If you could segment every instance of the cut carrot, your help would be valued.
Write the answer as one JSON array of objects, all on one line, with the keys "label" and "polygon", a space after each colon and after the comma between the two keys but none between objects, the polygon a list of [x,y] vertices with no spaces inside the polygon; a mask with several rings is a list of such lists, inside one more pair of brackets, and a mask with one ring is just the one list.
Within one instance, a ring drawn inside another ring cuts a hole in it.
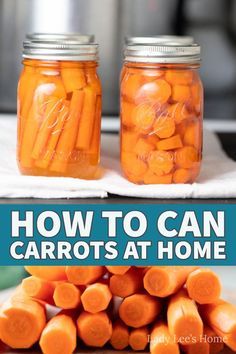
[{"label": "cut carrot", "polygon": [[133,103],[122,100],[121,107],[121,116],[122,124],[128,127],[132,127],[133,125],[132,118],[133,112],[135,109],[135,105]]},{"label": "cut carrot", "polygon": [[92,347],[102,347],[110,340],[112,333],[112,325],[109,318],[105,312],[101,312],[93,314],[86,312],[82,312],[79,317],[77,321],[78,334],[85,344]]},{"label": "cut carrot", "polygon": [[135,75],[125,76],[123,79],[121,85],[121,91],[124,96],[129,100],[131,101],[135,101],[136,97],[138,94],[139,90],[142,80],[142,76],[138,74],[133,74]]},{"label": "cut carrot", "polygon": [[131,330],[129,338],[129,344],[133,351],[141,351],[146,349],[149,339],[149,332],[147,327],[145,326],[143,327],[142,327],[134,329]]},{"label": "cut carrot", "polygon": [[203,318],[214,331],[216,334],[224,339],[227,346],[234,351],[236,351],[236,306],[222,300],[220,300],[213,304],[201,305],[201,313]]},{"label": "cut carrot", "polygon": [[205,326],[204,329],[204,335],[205,335],[208,342],[210,346],[210,354],[216,354],[220,353],[223,349],[224,348],[224,344],[223,339],[219,336],[209,327]]},{"label": "cut carrot", "polygon": [[49,139],[54,127],[56,124],[59,112],[60,112],[61,106],[61,99],[58,99],[58,97],[53,97],[53,96],[48,98],[46,104],[45,102],[46,109],[45,107],[45,112],[43,117],[43,121],[39,129],[34,145],[31,156],[35,159],[39,158],[43,152],[46,146],[48,139]]},{"label": "cut carrot", "polygon": [[159,139],[155,133],[153,133],[149,134],[146,138],[147,142],[152,145],[156,146],[156,145],[159,140]]},{"label": "cut carrot", "polygon": [[164,174],[168,174],[172,169],[174,165],[174,158],[172,153],[171,152],[161,151],[154,151],[150,153],[148,161],[149,167],[152,172],[159,176],[161,176]]},{"label": "cut carrot", "polygon": [[155,103],[164,104],[168,100],[171,95],[171,87],[168,83],[168,82],[162,79],[157,79],[143,85],[139,93],[145,96],[151,101],[155,101]]},{"label": "cut carrot", "polygon": [[79,123],[80,121],[84,98],[84,92],[78,90],[73,92],[72,97],[70,104],[69,115],[59,139],[56,150],[56,157],[52,162],[50,169],[53,171],[61,173],[66,171],[67,167],[68,159],[69,161],[76,141]]},{"label": "cut carrot", "polygon": [[203,93],[203,88],[202,84],[200,80],[197,81],[199,82],[197,82],[191,86],[191,92],[194,108],[197,113],[201,112],[202,111]]},{"label": "cut carrot", "polygon": [[87,285],[92,283],[100,278],[101,278],[104,273],[104,267],[100,266],[67,266],[66,269],[66,274],[69,282],[70,282],[76,285]]},{"label": "cut carrot", "polygon": [[17,349],[29,348],[33,345],[38,341],[42,331],[46,324],[46,318],[45,309],[42,305],[37,302],[25,297],[17,298],[19,297],[14,297],[7,302],[3,304],[0,310],[0,334],[1,340],[12,348]]},{"label": "cut carrot", "polygon": [[172,98],[174,101],[181,102],[187,102],[190,97],[190,87],[186,85],[174,85],[172,88]]},{"label": "cut carrot", "polygon": [[172,180],[172,174],[171,174],[162,175],[160,176],[154,173],[149,169],[145,174],[143,178],[144,185],[145,184],[171,184]]},{"label": "cut carrot", "polygon": [[175,170],[175,172],[173,174],[173,182],[176,183],[186,183],[190,181],[191,177],[191,171],[187,169],[180,168],[180,169]]},{"label": "cut carrot", "polygon": [[146,163],[140,158],[137,157],[136,154],[123,151],[121,155],[121,161],[124,172],[128,175],[134,176],[136,178],[135,179],[139,180],[142,175],[146,172],[148,167]]},{"label": "cut carrot", "polygon": [[118,274],[111,276],[109,285],[111,291],[113,295],[118,296],[123,298],[131,295],[139,291],[142,287],[142,277],[139,269],[130,268],[125,274],[121,275]]},{"label": "cut carrot", "polygon": [[147,133],[151,131],[153,124],[155,120],[156,116],[155,110],[153,106],[145,103],[135,107],[135,108],[132,112],[132,121],[135,126],[136,126],[137,130],[141,132],[142,133]]},{"label": "cut carrot", "polygon": [[80,289],[78,288],[73,284],[65,282],[61,282],[56,285],[55,290],[53,296],[54,301],[56,306],[61,308],[64,309],[73,309],[78,307],[80,303],[80,298],[81,292],[80,294]]},{"label": "cut carrot", "polygon": [[51,132],[51,135],[48,142],[46,147],[45,148],[45,152],[42,156],[40,160],[35,161],[35,166],[43,168],[47,168],[52,160],[55,154],[57,143],[62,132],[65,123],[68,118],[69,110],[69,101],[63,101],[62,104],[57,120]]},{"label": "cut carrot", "polygon": [[139,136],[136,132],[126,131],[128,130],[123,130],[121,137],[121,141],[122,149],[123,152],[132,152],[137,142]]},{"label": "cut carrot", "polygon": [[86,78],[85,73],[83,68],[75,68],[65,67],[65,65],[66,64],[62,63],[61,74],[63,82],[64,85],[67,93],[73,92],[77,90],[79,90],[85,87],[87,83],[86,82]]},{"label": "cut carrot", "polygon": [[156,120],[153,127],[153,131],[159,138],[163,139],[171,137],[175,132],[175,122],[173,118],[169,116],[161,115]]},{"label": "cut carrot", "polygon": [[179,134],[175,135],[170,138],[160,140],[157,144],[158,151],[159,150],[171,150],[179,148],[181,148],[183,145]]},{"label": "cut carrot", "polygon": [[175,70],[171,69],[166,71],[165,77],[168,82],[172,84],[185,85],[189,85],[192,83],[193,79],[193,74],[191,70]]},{"label": "cut carrot", "polygon": [[180,124],[183,121],[191,116],[191,115],[188,111],[185,103],[177,102],[177,103],[170,105],[167,110],[169,115],[173,118],[174,118],[176,124]]},{"label": "cut carrot", "polygon": [[97,96],[96,105],[95,117],[95,121],[93,133],[91,143],[90,152],[95,155],[95,159],[94,163],[97,164],[99,161],[100,143],[100,139],[101,121],[102,103],[101,96]]},{"label": "cut carrot", "polygon": [[208,342],[206,341],[200,341],[195,343],[184,345],[181,346],[184,353],[191,354],[210,354],[210,346]]},{"label": "cut carrot", "polygon": [[51,319],[47,324],[42,333],[39,344],[44,354],[72,354],[76,348],[76,326],[73,320],[67,315],[59,314]]},{"label": "cut carrot", "polygon": [[187,145],[191,145],[195,147],[197,149],[201,148],[201,134],[202,128],[201,130],[200,124],[198,120],[191,122],[186,128],[184,136],[184,144]]},{"label": "cut carrot", "polygon": [[171,298],[168,307],[167,313],[168,327],[171,334],[176,336],[176,340],[182,344],[182,345],[186,345],[186,338],[193,337],[199,340],[203,333],[203,323],[198,311],[197,307],[193,300],[189,298],[185,290],[181,290]]},{"label": "cut carrot", "polygon": [[88,150],[90,146],[95,119],[96,103],[96,94],[91,86],[86,86],[83,91],[84,93],[84,100],[79,127],[76,145],[76,149],[77,148],[81,150]]},{"label": "cut carrot", "polygon": [[36,277],[41,278],[45,280],[52,281],[57,281],[64,280],[66,279],[65,268],[64,266],[25,266],[26,271],[30,274]]},{"label": "cut carrot", "polygon": [[166,324],[160,322],[155,325],[151,333],[150,344],[150,353],[153,354],[179,354],[180,352],[178,344],[175,340],[174,336],[170,333]]},{"label": "cut carrot", "polygon": [[51,302],[53,294],[55,287],[55,283],[38,278],[34,276],[30,276],[30,277],[23,279],[21,286],[23,291],[27,296],[40,300],[44,301]]},{"label": "cut carrot", "polygon": [[199,161],[199,156],[198,152],[194,147],[190,146],[185,146],[181,148],[177,150],[176,149],[175,158],[176,163],[179,167],[186,168],[193,168]]},{"label": "cut carrot", "polygon": [[218,277],[211,269],[202,268],[196,270],[189,274],[186,284],[187,289],[189,297],[191,298],[200,304],[209,304],[218,301],[221,294],[221,286],[220,281]]},{"label": "cut carrot", "polygon": [[162,297],[166,297],[173,294],[179,290],[185,283],[189,274],[194,271],[198,267],[184,266],[154,266],[149,268],[145,274],[143,279],[144,287],[148,293],[154,296]]},{"label": "cut carrot", "polygon": [[119,313],[120,317],[126,325],[136,328],[144,326],[150,324],[159,314],[161,310],[161,304],[159,300],[149,295],[143,294],[135,294],[125,298],[121,304],[119,309]]},{"label": "cut carrot", "polygon": [[143,159],[147,158],[149,153],[155,149],[155,147],[154,145],[149,143],[147,139],[141,138],[140,137],[134,146],[133,147],[133,151],[140,157],[138,158],[143,158]]},{"label": "cut carrot", "polygon": [[112,298],[112,294],[108,286],[108,285],[100,283],[96,283],[91,285],[90,285],[86,288],[81,297],[81,300],[84,310],[91,313],[95,313],[106,310],[107,309]]},{"label": "cut carrot", "polygon": [[113,274],[122,275],[126,273],[131,267],[129,266],[106,266],[107,270],[111,273]]},{"label": "cut carrot", "polygon": [[126,348],[129,344],[129,331],[128,327],[121,321],[119,320],[115,322],[112,327],[112,335],[110,341],[111,346],[116,350],[122,350]]}]

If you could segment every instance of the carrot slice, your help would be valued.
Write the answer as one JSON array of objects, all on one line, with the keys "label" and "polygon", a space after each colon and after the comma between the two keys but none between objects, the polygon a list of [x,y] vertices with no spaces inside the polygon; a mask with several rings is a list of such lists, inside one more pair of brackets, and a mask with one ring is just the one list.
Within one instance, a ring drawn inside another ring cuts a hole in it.
[{"label": "carrot slice", "polygon": [[181,290],[171,298],[168,307],[167,313],[168,327],[171,334],[176,336],[176,340],[182,344],[182,345],[186,345],[186,338],[193,337],[199,340],[203,333],[203,323],[201,318],[198,312],[197,307],[193,300],[189,298],[185,290]]},{"label": "carrot slice", "polygon": [[171,150],[183,147],[183,145],[179,134],[172,136],[171,138],[165,139],[160,140],[157,144],[158,151],[159,150]]},{"label": "carrot slice", "polygon": [[136,328],[144,326],[150,324],[159,314],[161,310],[161,304],[159,300],[149,295],[143,294],[135,294],[125,298],[121,304],[119,309],[119,313],[120,317],[126,325]]},{"label": "carrot slice", "polygon": [[179,167],[186,168],[193,168],[199,161],[199,156],[198,152],[194,147],[190,146],[185,146],[175,151],[175,159],[176,163]]},{"label": "carrot slice", "polygon": [[92,283],[100,278],[101,278],[104,273],[104,267],[100,266],[67,266],[66,269],[66,275],[68,279],[68,281],[76,285],[87,285]]},{"label": "carrot slice", "polygon": [[112,276],[109,283],[110,289],[113,295],[118,296],[123,298],[131,295],[139,291],[142,287],[142,279],[141,274],[139,270],[132,267],[132,268],[128,270],[125,274],[121,275],[117,274]]},{"label": "carrot slice", "polygon": [[45,310],[44,306],[33,300],[25,297],[14,297],[2,305],[0,312],[0,328],[1,340],[12,348],[17,349],[29,348],[33,345],[38,341],[42,331],[46,324],[46,317]]},{"label": "carrot slice", "polygon": [[66,279],[65,268],[64,266],[25,266],[25,270],[30,274],[36,277],[41,278],[45,280],[52,281],[57,281],[64,280]]},{"label": "carrot slice", "polygon": [[224,339],[227,346],[234,351],[236,351],[236,306],[225,301],[220,300],[213,304],[201,305],[201,313],[204,319],[207,323],[214,331],[218,335]]},{"label": "carrot slice", "polygon": [[54,290],[53,298],[56,306],[61,308],[64,309],[73,309],[78,307],[80,303],[80,298],[81,294],[80,289],[73,284],[65,282],[64,282],[56,284],[55,291]]},{"label": "carrot slice", "polygon": [[159,176],[161,176],[164,174],[168,174],[172,169],[174,165],[173,160],[174,162],[174,158],[172,153],[171,152],[161,151],[154,151],[150,153],[148,161],[149,167],[152,172]]},{"label": "carrot slice", "polygon": [[190,97],[191,92],[190,91],[190,87],[186,85],[174,85],[172,88],[172,98],[174,101],[183,102],[187,102]]},{"label": "carrot slice", "polygon": [[128,127],[132,127],[133,125],[132,116],[135,109],[135,105],[134,104],[123,99],[121,102],[121,120],[122,124]]},{"label": "carrot slice", "polygon": [[54,158],[50,167],[50,171],[61,172],[59,173],[65,172],[67,168],[68,160],[70,160],[71,154],[75,145],[79,123],[80,121],[84,98],[84,92],[78,90],[73,92],[72,97],[70,104],[69,115],[59,139],[56,150],[56,155],[58,158]]},{"label": "carrot slice", "polygon": [[187,169],[179,168],[181,169],[177,169],[173,174],[173,182],[176,183],[186,183],[190,181],[192,176],[191,173],[191,171]]},{"label": "carrot slice", "polygon": [[150,348],[150,353],[153,354],[167,354],[165,353],[172,354],[179,354],[180,352],[178,344],[175,340],[174,336],[170,333],[166,324],[161,322],[155,325],[151,333]]},{"label": "carrot slice", "polygon": [[76,68],[66,67],[66,63],[61,63],[62,68],[61,69],[61,77],[67,93],[73,92],[77,90],[79,90],[85,87],[87,83],[86,82],[86,78],[85,73],[83,68]]},{"label": "carrot slice", "polygon": [[179,124],[186,119],[190,117],[191,117],[191,115],[188,111],[185,103],[177,102],[177,103],[170,105],[167,110],[169,115],[173,118],[176,124]]},{"label": "carrot slice", "polygon": [[83,91],[84,93],[84,101],[82,110],[81,115],[79,127],[77,138],[76,147],[77,148],[81,150],[88,150],[90,146],[91,142],[92,134],[93,129],[95,120],[96,102],[96,94],[91,86],[86,86]]},{"label": "carrot slice", "polygon": [[42,333],[39,343],[43,353],[48,354],[72,354],[76,348],[76,341],[77,343],[76,334],[76,326],[74,322],[71,317],[63,314],[59,314],[51,319],[47,324]]},{"label": "carrot slice", "polygon": [[122,275],[126,273],[131,267],[129,266],[106,266],[107,270],[111,273],[113,274]]},{"label": "carrot slice", "polygon": [[81,297],[81,300],[84,310],[91,313],[95,313],[106,310],[107,309],[112,298],[112,294],[108,286],[108,285],[100,283],[96,283],[91,285],[90,285],[86,288]]},{"label": "carrot slice", "polygon": [[122,350],[126,348],[129,344],[129,330],[128,328],[122,321],[118,320],[113,324],[112,329],[112,335],[110,341],[111,346],[116,350]]},{"label": "carrot slice", "polygon": [[169,116],[160,115],[156,120],[153,127],[153,131],[159,138],[163,139],[171,137],[175,132],[175,122],[173,118]]},{"label": "carrot slice", "polygon": [[168,101],[168,100],[171,95],[171,87],[166,80],[162,79],[157,79],[143,85],[140,91],[140,95],[143,95],[151,101],[155,101],[155,103],[163,104]]},{"label": "carrot slice", "polygon": [[45,103],[46,109],[45,107],[45,112],[43,117],[43,121],[39,129],[34,145],[31,156],[35,159],[38,159],[41,155],[45,148],[48,140],[57,121],[57,118],[61,108],[61,99],[58,99],[58,97],[52,97],[54,96],[50,97],[49,97]]},{"label": "carrot slice", "polygon": [[219,300],[221,293],[221,286],[220,281],[218,277],[211,269],[202,268],[196,270],[189,274],[186,284],[188,293],[190,298],[191,298],[200,304],[206,304],[213,303]]},{"label": "carrot slice", "polygon": [[137,142],[139,136],[136,132],[125,130],[123,130],[121,136],[121,151],[124,152],[132,152],[134,148],[134,147]]},{"label": "carrot slice", "polygon": [[23,291],[27,296],[40,300],[51,302],[53,294],[55,287],[55,283],[38,278],[34,276],[30,276],[30,277],[23,279],[21,286]]},{"label": "carrot slice", "polygon": [[148,142],[148,140],[143,138],[139,138],[135,145],[133,147],[133,151],[140,157],[138,158],[143,158],[143,159],[147,158],[149,153],[155,149],[155,145],[152,144]]},{"label": "carrot slice", "polygon": [[162,297],[166,297],[175,293],[184,285],[186,281],[189,274],[194,271],[198,267],[184,266],[154,266],[149,268],[145,274],[143,279],[144,287],[148,293],[154,296]]},{"label": "carrot slice", "polygon": [[144,103],[135,107],[135,108],[132,112],[132,122],[136,127],[139,132],[143,133],[147,133],[151,131],[154,122],[156,118],[156,113],[154,108],[151,104]]},{"label": "carrot slice", "polygon": [[142,82],[142,76],[136,73],[135,74],[127,76],[124,77],[121,83],[121,94],[131,101],[135,101],[136,98],[139,92],[140,86]]},{"label": "carrot slice", "polygon": [[175,70],[171,69],[166,71],[165,77],[168,82],[172,84],[184,85],[188,85],[192,83],[193,79],[193,72],[190,70]]},{"label": "carrot slice", "polygon": [[172,174],[161,175],[161,176],[158,175],[154,173],[150,170],[148,170],[145,174],[143,178],[143,179],[144,184],[171,184],[172,180]]},{"label": "carrot slice", "polygon": [[143,327],[142,327],[134,329],[131,330],[129,338],[129,344],[133,351],[141,351],[146,349],[149,339],[149,332],[147,327],[145,326]]},{"label": "carrot slice", "polygon": [[85,344],[92,347],[103,347],[110,339],[112,335],[112,325],[109,318],[105,312],[101,312],[93,314],[86,312],[82,312],[78,318],[77,322],[78,334]]},{"label": "carrot slice", "polygon": [[121,161],[124,172],[127,174],[135,177],[135,179],[140,180],[140,177],[144,175],[144,174],[147,170],[148,167],[146,163],[141,159],[136,156],[136,154],[127,152],[125,152],[125,151],[121,153]]},{"label": "carrot slice", "polygon": [[202,134],[201,129],[202,131],[200,124],[198,120],[192,122],[188,125],[187,125],[184,136],[184,144],[187,145],[191,145],[195,147],[196,149],[200,149],[201,147]]}]

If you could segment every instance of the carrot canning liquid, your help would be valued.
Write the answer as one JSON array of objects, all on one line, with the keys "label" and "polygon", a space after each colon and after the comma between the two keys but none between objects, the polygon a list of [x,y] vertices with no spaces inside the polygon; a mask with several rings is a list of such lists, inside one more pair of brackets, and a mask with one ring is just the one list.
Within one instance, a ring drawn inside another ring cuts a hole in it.
[{"label": "carrot canning liquid", "polygon": [[97,61],[46,61],[35,59],[23,59],[24,67],[20,77],[18,88],[18,149],[17,155],[18,165],[21,173],[26,175],[59,176],[89,179],[97,178],[100,155],[101,94],[101,85],[96,71]]},{"label": "carrot canning liquid", "polygon": [[199,173],[202,156],[202,126],[203,104],[203,88],[198,72],[199,64],[168,64],[152,63],[130,62],[126,61],[122,70],[121,85],[121,163],[124,174],[131,182],[139,184],[156,184],[191,183],[195,181]]}]

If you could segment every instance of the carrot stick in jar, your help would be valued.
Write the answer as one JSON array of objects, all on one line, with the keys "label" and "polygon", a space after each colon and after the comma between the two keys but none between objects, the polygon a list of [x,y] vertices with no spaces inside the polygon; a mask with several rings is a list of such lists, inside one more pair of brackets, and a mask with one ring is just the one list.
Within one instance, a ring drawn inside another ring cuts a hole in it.
[{"label": "carrot stick in jar", "polygon": [[[94,125],[93,132],[90,144],[90,154],[94,154],[94,155],[98,156],[100,148],[100,133],[101,119],[102,101],[101,96],[97,96],[96,104],[95,119]],[[95,161],[96,164],[98,162],[96,161]],[[97,160],[97,156],[96,159]]]},{"label": "carrot stick in jar", "polygon": [[67,93],[73,92],[79,90],[80,90],[86,86],[86,78],[84,70],[82,67],[71,67],[71,63],[62,62],[61,65],[61,75],[63,83]]}]

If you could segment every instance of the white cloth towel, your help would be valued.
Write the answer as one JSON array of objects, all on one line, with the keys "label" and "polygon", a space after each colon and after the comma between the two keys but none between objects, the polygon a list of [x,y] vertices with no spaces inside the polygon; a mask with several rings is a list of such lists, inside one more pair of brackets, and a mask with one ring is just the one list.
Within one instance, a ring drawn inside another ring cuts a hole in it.
[{"label": "white cloth towel", "polygon": [[126,180],[122,175],[119,163],[119,141],[118,136],[109,134],[103,134],[102,139],[102,165],[105,169],[104,176],[99,180],[88,181],[70,178],[64,178],[24,176],[20,175],[17,168],[15,156],[16,126],[16,119],[11,117],[0,117],[0,197],[13,198],[81,198],[98,197],[103,198],[107,197],[109,193],[122,196],[145,198],[231,198],[236,197],[236,163],[225,154],[216,135],[208,131],[204,131],[204,154],[202,170],[197,182],[193,184],[153,185],[136,185]]}]

